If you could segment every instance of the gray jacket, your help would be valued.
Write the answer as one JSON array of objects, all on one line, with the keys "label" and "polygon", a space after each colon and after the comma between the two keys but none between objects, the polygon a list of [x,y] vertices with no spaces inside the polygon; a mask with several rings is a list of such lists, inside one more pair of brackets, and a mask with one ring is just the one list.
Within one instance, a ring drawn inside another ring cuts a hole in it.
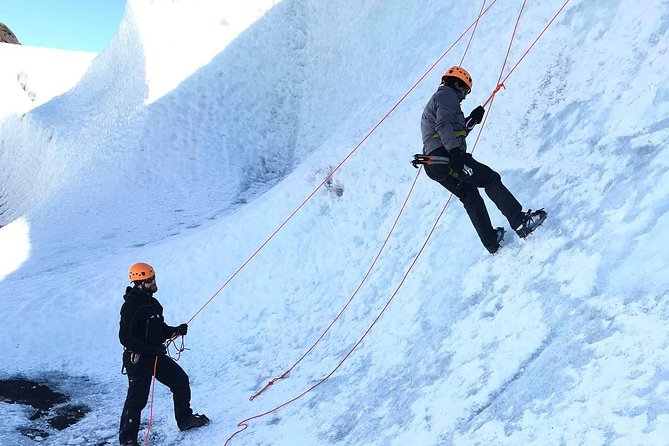
[{"label": "gray jacket", "polygon": [[426,156],[436,149],[442,146],[450,151],[456,147],[466,152],[466,143],[465,138],[467,134],[464,116],[460,104],[464,98],[462,94],[450,87],[441,85],[426,105],[421,120],[421,128],[423,144],[423,152]]}]

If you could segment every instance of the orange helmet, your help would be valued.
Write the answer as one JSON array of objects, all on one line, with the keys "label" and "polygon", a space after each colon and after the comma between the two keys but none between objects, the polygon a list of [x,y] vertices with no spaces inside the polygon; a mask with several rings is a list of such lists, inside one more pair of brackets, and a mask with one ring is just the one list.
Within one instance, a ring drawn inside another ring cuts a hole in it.
[{"label": "orange helmet", "polygon": [[442,77],[442,81],[447,77],[453,77],[458,79],[465,83],[467,87],[471,90],[473,86],[473,82],[471,77],[469,73],[463,68],[459,66],[454,66],[449,68]]},{"label": "orange helmet", "polygon": [[129,275],[130,281],[140,281],[149,279],[155,276],[154,269],[149,264],[140,262],[132,265],[129,269]]}]

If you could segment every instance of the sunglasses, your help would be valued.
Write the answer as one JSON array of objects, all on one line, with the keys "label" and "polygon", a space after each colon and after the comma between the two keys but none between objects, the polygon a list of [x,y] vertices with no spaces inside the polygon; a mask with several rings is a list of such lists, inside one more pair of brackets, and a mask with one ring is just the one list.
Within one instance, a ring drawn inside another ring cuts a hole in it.
[{"label": "sunglasses", "polygon": [[144,280],[144,283],[155,283],[156,279],[156,277],[154,276],[149,279]]}]

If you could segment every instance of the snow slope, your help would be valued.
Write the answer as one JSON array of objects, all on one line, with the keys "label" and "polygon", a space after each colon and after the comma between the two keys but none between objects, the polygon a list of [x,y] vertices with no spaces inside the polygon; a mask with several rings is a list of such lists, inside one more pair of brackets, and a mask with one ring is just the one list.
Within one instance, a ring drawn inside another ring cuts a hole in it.
[{"label": "snow slope", "polygon": [[[34,125],[24,114],[72,88],[82,77],[90,65],[95,53],[51,49],[2,43],[0,47],[0,99],[0,161],[3,168],[0,172],[0,226],[21,215],[41,200],[44,195],[57,182],[59,167],[53,164],[53,150],[49,147],[53,141],[53,134]],[[46,172],[37,172],[36,165],[43,166]],[[8,206],[7,200],[12,200],[12,205]],[[4,274],[0,270],[0,278]],[[41,158],[38,163],[35,158]]]},{"label": "snow slope", "polygon": [[[113,438],[128,382],[119,373],[118,313],[130,263],[147,260],[155,267],[168,323],[188,320],[367,133],[475,18],[481,5],[461,2],[309,2],[298,0],[245,2],[247,7],[223,6],[213,1],[130,1],[118,34],[74,88],[20,118],[6,118],[0,123],[1,163],[11,223],[0,230],[1,254],[8,275],[0,280],[1,330],[7,342],[3,375],[45,379],[93,407],[93,412],[78,424],[45,440],[48,444],[94,444],[101,438]],[[667,90],[669,1],[649,0],[640,8],[630,0],[573,0],[498,94],[474,156],[495,168],[526,208],[546,207],[550,213],[545,226],[525,242],[511,236],[496,257],[485,253],[458,202],[451,203],[420,259],[378,325],[334,376],[306,397],[251,424],[231,444],[294,445],[505,444],[664,445],[669,437],[669,275],[666,271],[668,159],[664,143],[669,135]],[[292,374],[251,403],[247,397],[291,365],[319,335],[355,290],[391,227],[416,173],[407,161],[420,150],[419,118],[444,69],[461,60],[466,43],[463,39],[334,176],[332,186],[321,190],[191,324],[182,365],[191,377],[194,408],[215,420],[208,428],[182,436],[172,421],[169,392],[157,387],[152,444],[223,444],[241,419],[264,412],[297,395],[329,373],[365,331],[397,287],[449,195],[422,174],[395,233],[364,287],[332,331]],[[494,88],[521,1],[499,0],[481,21],[463,65],[474,75],[474,91],[462,105],[466,112],[486,100]],[[509,60],[514,64],[564,2],[552,0],[526,6]],[[214,38],[200,45],[175,39],[170,23],[189,11],[183,30]],[[31,443],[12,429],[0,431],[2,444]],[[23,422],[16,408],[0,402],[0,411],[17,426]],[[505,224],[499,212],[490,209],[494,224]],[[21,236],[22,249],[4,247]]]},{"label": "snow slope", "polygon": [[0,55],[2,62],[2,66],[0,82],[0,95],[3,99],[0,108],[0,117],[4,118],[10,113],[22,113],[43,104],[73,87],[83,75],[96,54],[94,53],[43,48],[0,43]]}]

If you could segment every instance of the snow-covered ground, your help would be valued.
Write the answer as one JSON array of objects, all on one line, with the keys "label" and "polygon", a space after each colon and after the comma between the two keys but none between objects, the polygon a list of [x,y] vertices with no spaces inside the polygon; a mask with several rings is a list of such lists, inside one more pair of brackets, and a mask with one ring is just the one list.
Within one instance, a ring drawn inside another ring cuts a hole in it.
[{"label": "snow-covered ground", "polygon": [[[231,2],[181,0],[149,2],[130,0],[118,33],[74,87],[57,97],[85,72],[90,55],[71,61],[65,53],[1,45],[0,207],[0,332],[5,343],[0,379],[18,375],[47,382],[94,410],[80,422],[43,440],[42,444],[113,444],[128,381],[119,372],[118,316],[130,264],[145,260],[155,266],[167,323],[186,322],[317,186],[477,16],[481,4],[460,1],[314,2],[300,0]],[[254,421],[231,442],[240,445],[526,445],[667,445],[669,436],[669,277],[665,244],[669,243],[669,156],[665,149],[669,131],[669,0],[572,0],[498,94],[474,156],[495,168],[526,208],[546,207],[550,214],[544,226],[525,242],[510,234],[499,255],[487,255],[457,200],[450,205],[419,260],[381,320],[347,362],[322,386],[276,413]],[[251,403],[248,397],[298,359],[350,298],[381,246],[416,175],[408,160],[420,150],[419,116],[447,67],[460,62],[467,42],[464,38],[308,203],[190,324],[186,353],[179,362],[191,377],[194,409],[213,418],[210,427],[183,435],[176,429],[168,390],[157,385],[152,444],[223,444],[242,419],[267,411],[300,394],[329,373],[362,335],[396,289],[449,195],[422,174],[392,238],[355,300],[319,346],[290,375]],[[463,104],[466,114],[494,90],[521,1],[498,0],[480,23],[463,65],[474,75],[474,90]],[[515,64],[564,1],[528,2],[509,59]],[[25,409],[0,402],[0,444],[35,444],[15,430],[29,422]],[[20,95],[4,96],[5,82],[15,83],[20,59],[30,62],[29,79],[42,77],[35,109]],[[48,82],[49,60],[56,60],[64,79]],[[494,225],[506,222],[490,205]]]}]

